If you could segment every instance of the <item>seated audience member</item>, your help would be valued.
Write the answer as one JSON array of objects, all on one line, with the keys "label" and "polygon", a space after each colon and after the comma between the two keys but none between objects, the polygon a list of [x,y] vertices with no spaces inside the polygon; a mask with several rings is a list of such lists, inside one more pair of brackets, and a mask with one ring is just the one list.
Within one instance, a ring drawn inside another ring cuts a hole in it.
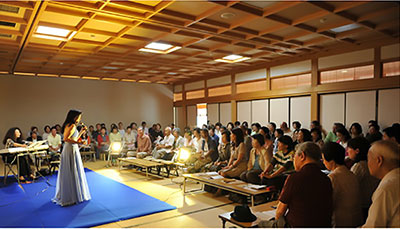
[{"label": "seated audience member", "polygon": [[127,155],[128,157],[132,157],[133,156],[139,158],[144,158],[151,155],[151,141],[149,136],[145,134],[142,127],[139,127],[138,129],[137,142],[137,151],[135,152],[128,152]]},{"label": "seated audience member", "polygon": [[44,140],[47,140],[47,138],[51,133],[51,127],[48,125],[47,124],[44,128],[44,132],[42,136],[43,141]]},{"label": "seated audience member", "polygon": [[170,127],[166,127],[164,132],[165,134],[164,139],[158,143],[154,149],[152,154],[153,156],[153,158],[159,159],[163,157],[166,153],[169,153],[172,149],[174,143],[175,137],[171,134],[172,131]]},{"label": "seated audience member", "polygon": [[118,129],[118,126],[114,123],[113,122],[110,126],[111,133],[112,131],[112,130],[114,127]]},{"label": "seated audience member", "polygon": [[32,126],[29,133],[28,132],[28,137],[30,137],[33,132],[34,132],[38,133],[38,127],[34,126]]},{"label": "seated audience member", "polygon": [[292,140],[295,141],[297,140],[297,136],[300,131],[301,127],[301,123],[298,121],[294,121],[292,124],[293,129]]},{"label": "seated audience member", "polygon": [[149,137],[151,138],[152,142],[155,134],[156,127],[156,124],[153,124],[152,127],[149,128]]},{"label": "seated audience member", "polygon": [[324,144],[324,141],[322,139],[322,134],[320,130],[321,129],[315,128],[311,129],[311,131],[312,141],[316,144],[322,148]]},{"label": "seated audience member", "polygon": [[184,146],[185,139],[180,135],[180,129],[178,128],[174,128],[173,131],[174,140],[173,145],[170,152],[167,152],[162,158],[162,159],[167,160],[171,160],[174,156],[177,151],[182,147]]},{"label": "seated audience member", "polygon": [[98,159],[100,158],[100,154],[105,153],[108,151],[110,145],[110,141],[109,137],[106,132],[106,128],[104,127],[102,127],[100,133],[101,134],[97,136],[97,142],[98,144],[96,154],[96,158]]},{"label": "seated audience member", "polygon": [[334,123],[333,128],[332,126],[332,131],[329,132],[326,136],[324,140],[325,143],[330,142],[337,142],[339,139],[336,134],[337,129],[342,128],[346,129],[345,128],[345,126],[343,124],[339,123]]},{"label": "seated audience member", "polygon": [[332,172],[328,176],[331,180],[333,191],[333,208],[332,227],[345,227],[350,228],[357,227],[363,224],[363,218],[361,208],[359,192],[360,194],[359,184],[356,176],[344,165],[345,153],[345,149],[337,143],[329,142],[322,147],[323,158],[323,162],[326,168]]},{"label": "seated audience member", "polygon": [[[319,147],[315,144],[311,142],[307,142],[299,144],[294,157],[294,167],[297,172],[290,175],[287,179],[280,195],[276,213],[275,220],[285,220],[290,227],[317,227],[322,228],[331,227],[332,211],[332,187],[330,179],[318,168],[318,163],[321,159],[321,152]],[[260,227],[271,227],[271,221],[262,221],[257,225]]]},{"label": "seated audience member", "polygon": [[372,204],[369,209],[368,217],[363,227],[368,228],[391,227],[396,228],[400,228],[400,153],[398,144],[390,141],[385,141],[381,140],[372,144],[368,154],[368,167],[371,175],[381,180],[379,185],[372,196]]},{"label": "seated audience member", "polygon": [[123,128],[123,124],[124,123],[120,122],[118,124],[118,131],[123,139],[125,132],[124,126]]},{"label": "seated audience member", "polygon": [[219,122],[218,121],[215,125],[215,134],[218,136],[219,140],[218,144],[221,144],[222,142],[222,129],[221,131],[222,124]]},{"label": "seated audience member", "polygon": [[210,171],[217,171],[221,170],[221,168],[225,167],[230,159],[231,155],[230,133],[229,131],[223,131],[221,136],[222,140],[221,144],[219,144],[218,148],[218,152],[219,156],[217,160],[208,168],[206,168]]},{"label": "seated audience member", "polygon": [[308,141],[312,141],[312,137],[310,131],[306,129],[303,128],[298,131],[297,138],[295,144],[303,143]]},{"label": "seated audience member", "polygon": [[90,125],[88,129],[88,133],[90,138],[93,139],[94,127],[93,125]]},{"label": "seated audience member", "polygon": [[215,128],[214,126],[210,126],[208,129],[209,131],[209,135],[211,139],[215,141],[217,148],[219,144],[219,138],[215,133]]},{"label": "seated audience member", "polygon": [[155,129],[153,130],[153,134],[154,135],[150,136],[150,138],[152,141],[153,142],[158,141],[156,140],[164,138],[164,135],[161,129],[161,125],[158,123],[156,124],[155,125]]},{"label": "seated audience member", "polygon": [[239,128],[234,128],[232,131],[231,136],[231,140],[233,144],[233,146],[230,159],[226,167],[223,167],[219,172],[220,175],[225,177],[236,178],[240,176],[243,172],[247,170],[247,164],[248,160],[246,160],[246,149],[244,143],[244,136],[243,131]]},{"label": "seated audience member", "polygon": [[110,134],[109,133],[109,138],[111,143],[116,142],[120,142],[122,141],[122,137],[120,133],[118,132],[118,128],[115,126],[113,126],[113,127]]},{"label": "seated audience member", "polygon": [[201,152],[202,144],[202,140],[200,128],[195,128],[193,132],[193,143],[195,150],[196,153]]},{"label": "seated audience member", "polygon": [[[10,163],[15,164],[19,161],[19,180],[23,183],[30,183],[32,182],[26,180],[27,177],[34,179],[34,176],[32,172],[31,168],[29,164],[29,159],[27,155],[21,156],[20,156],[18,161],[17,159],[17,154],[12,154],[6,153],[8,154],[2,154],[3,161],[6,163]],[[6,149],[10,148],[21,147],[27,147],[27,145],[23,143],[22,133],[19,128],[15,127],[14,128],[10,128],[7,132],[4,138],[3,143],[4,144]]]},{"label": "seated audience member", "polygon": [[97,138],[99,134],[100,136],[101,132],[101,129],[102,127],[100,123],[97,123],[96,125],[96,129],[93,133],[92,131],[92,137],[93,141],[96,141],[97,143]]},{"label": "seated audience member", "polygon": [[[247,121],[245,121],[242,123],[242,127],[243,126],[247,129],[249,129],[249,126]],[[240,127],[240,124],[239,125]]]},{"label": "seated audience member", "polygon": [[208,129],[208,125],[207,124],[203,124],[202,127],[202,129]]},{"label": "seated audience member", "polygon": [[346,149],[347,147],[348,142],[351,138],[351,137],[348,131],[346,130],[348,129],[343,128],[339,128],[336,130],[336,134],[338,138],[337,144],[338,142],[342,147]]},{"label": "seated audience member", "polygon": [[234,128],[240,127],[240,123],[241,125],[240,121],[235,121],[234,126]]},{"label": "seated audience member", "polygon": [[263,146],[266,150],[267,157],[272,158],[273,156],[273,152],[274,144],[273,142],[270,138],[269,129],[267,127],[263,126],[262,128],[261,126],[259,133],[264,136],[264,146]]},{"label": "seated audience member", "polygon": [[269,130],[270,136],[271,134],[271,140],[274,142],[277,137],[275,136],[276,124],[274,122],[270,122],[267,126],[267,127]]},{"label": "seated audience member", "polygon": [[176,128],[174,122],[173,124],[172,122],[170,126],[173,131],[175,128]]},{"label": "seated audience member", "polygon": [[142,121],[141,125],[143,129],[144,133],[144,134],[149,135],[149,131],[147,127],[147,123],[144,121]]},{"label": "seated audience member", "polygon": [[253,136],[254,134],[258,134],[260,129],[261,129],[261,125],[258,123],[253,123],[251,126],[251,132],[250,136]]},{"label": "seated audience member", "polygon": [[84,132],[81,137],[80,140],[81,138],[81,143],[79,144],[80,148],[80,151],[87,152],[91,150],[91,139],[88,133],[89,132]]},{"label": "seated audience member", "polygon": [[[227,129],[230,131],[232,131],[234,127],[234,124],[231,122],[230,121],[227,125]],[[240,124],[239,123],[239,125],[240,125]]]},{"label": "seated audience member", "polygon": [[270,164],[267,167],[260,175],[263,184],[270,186],[274,186],[279,190],[282,186],[286,177],[284,175],[285,172],[289,172],[293,171],[293,158],[294,154],[293,147],[293,142],[291,137],[284,135],[278,139],[278,151],[273,157]]},{"label": "seated audience member", "polygon": [[38,136],[37,132],[32,132],[30,137],[27,138],[27,141],[34,143],[38,141],[41,141],[42,139],[42,137],[40,136]]},{"label": "seated audience member", "polygon": [[252,145],[253,147],[250,153],[250,157],[247,166],[247,171],[245,171],[240,175],[240,179],[246,182],[252,183],[255,184],[260,184],[261,180],[261,179],[259,175],[265,170],[270,163],[272,159],[267,153],[265,148],[262,146],[265,144],[264,140],[264,136],[260,134],[256,134],[252,136],[253,140],[252,141]]},{"label": "seated audience member", "polygon": [[60,135],[62,142],[63,140],[63,135],[61,126],[58,124],[56,124],[55,127],[57,131],[57,134]]},{"label": "seated audience member", "polygon": [[184,147],[193,149],[193,151],[195,151],[194,140],[192,137],[193,134],[190,130],[186,130],[184,134]]},{"label": "seated audience member", "polygon": [[348,141],[348,146],[347,151],[350,159],[354,162],[350,170],[352,172],[356,175],[359,184],[360,190],[361,206],[363,213],[363,220],[365,220],[367,216],[369,208],[371,204],[371,197],[373,193],[377,187],[379,183],[378,179],[370,175],[368,168],[367,159],[368,152],[370,145],[367,139],[363,137],[357,137]]},{"label": "seated audience member", "polygon": [[366,136],[366,138],[369,142],[371,145],[374,142],[382,139],[382,134],[380,132],[380,128],[378,124],[373,124],[371,125],[370,126],[368,132]]},{"label": "seated audience member", "polygon": [[284,133],[283,132],[281,129],[276,129],[274,134],[275,136],[274,147],[273,154],[275,155],[278,150],[278,139],[283,136]]},{"label": "seated audience member", "polygon": [[128,151],[133,150],[135,149],[136,139],[137,136],[133,133],[132,128],[131,126],[128,126],[126,131],[123,137],[124,146]]},{"label": "seated audience member", "polygon": [[398,144],[400,144],[400,134],[399,130],[396,130],[393,126],[391,127],[386,128],[383,130],[383,134],[382,138],[383,140],[387,140],[392,141]]},{"label": "seated audience member", "polygon": [[292,137],[293,133],[290,128],[289,128],[287,123],[286,122],[282,122],[281,126],[280,124],[280,129],[284,132],[284,136],[285,135]]},{"label": "seated audience member", "polygon": [[250,156],[250,152],[252,148],[252,139],[248,132],[246,131],[248,130],[245,126],[241,125],[243,126],[240,126],[240,128],[243,132],[244,139],[244,143],[246,152],[246,161],[248,161]]},{"label": "seated audience member", "polygon": [[218,156],[218,152],[217,147],[214,140],[211,139],[208,133],[208,129],[204,128],[201,130],[202,144],[201,151],[191,156],[190,161],[195,164],[187,169],[191,173],[195,173],[204,170],[206,165],[213,162],[217,160]]},{"label": "seated audience member", "polygon": [[360,136],[362,137],[363,136],[362,132],[362,128],[360,124],[356,122],[354,123],[350,126],[349,131],[351,138],[360,137]]},{"label": "seated audience member", "polygon": [[315,120],[311,122],[310,126],[310,130],[314,128],[316,128],[320,130],[321,132],[322,138],[320,139],[324,140],[327,135],[327,134],[326,130],[322,127],[319,121]]},{"label": "seated audience member", "polygon": [[60,135],[58,134],[57,133],[56,127],[52,127],[51,129],[51,133],[48,137],[47,140],[49,148],[49,154],[52,155],[56,154],[56,153],[60,152],[60,151],[62,144],[62,140]]}]

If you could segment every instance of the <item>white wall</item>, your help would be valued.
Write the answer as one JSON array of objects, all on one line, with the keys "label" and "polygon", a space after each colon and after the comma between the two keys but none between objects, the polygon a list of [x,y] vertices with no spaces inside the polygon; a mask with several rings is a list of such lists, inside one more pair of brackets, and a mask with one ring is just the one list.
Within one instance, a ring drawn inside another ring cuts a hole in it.
[{"label": "white wall", "polygon": [[207,87],[219,86],[222,85],[230,84],[231,82],[231,75],[227,75],[225,76],[209,79],[207,81]]},{"label": "white wall", "polygon": [[207,104],[207,117],[211,124],[217,124],[215,123],[219,122],[219,104],[217,103],[215,104]]},{"label": "white wall", "polygon": [[302,72],[311,71],[311,60],[307,60],[305,61],[297,62],[289,64],[271,67],[270,70],[271,77],[285,75],[298,73]]},{"label": "white wall", "polygon": [[163,126],[169,125],[173,120],[173,98],[172,87],[164,85],[90,80],[21,76],[0,76],[0,135],[4,136],[5,132],[10,128],[16,126],[21,128],[24,135],[27,134],[31,126],[38,126],[40,134],[42,133],[45,125],[62,124],[69,109],[78,109],[83,112],[82,121],[87,125],[93,125],[99,122],[104,122],[109,127],[111,123],[123,122],[125,127],[132,122],[138,122],[145,121],[150,125],[158,122]]},{"label": "white wall", "polygon": [[251,101],[252,103],[252,113],[251,111],[252,117],[252,123],[256,123],[257,122],[261,124],[262,126],[266,126],[268,124],[269,116],[268,108],[269,104],[268,99],[264,99],[266,100],[255,100]]},{"label": "white wall", "polygon": [[345,117],[345,95],[344,93],[340,93],[338,94],[333,94],[321,95],[320,98],[320,121],[322,126],[328,131],[330,131],[333,124],[333,123],[337,122],[344,123]]},{"label": "white wall", "polygon": [[226,126],[228,122],[231,122],[231,103],[220,103],[219,106],[219,114],[221,124]]},{"label": "white wall", "polygon": [[353,122],[359,122],[362,127],[364,134],[367,133],[368,123],[369,120],[375,120],[376,112],[376,90],[372,91],[368,91],[354,92],[346,93],[346,127],[350,127]]},{"label": "white wall", "polygon": [[301,122],[302,128],[304,128],[309,129],[311,120],[311,97],[309,96],[304,96],[300,97],[292,97],[290,100],[290,122],[297,121]]},{"label": "white wall", "polygon": [[378,122],[381,126],[382,129],[392,125],[394,123],[400,123],[400,90],[398,87],[397,89],[393,89],[381,90],[378,91]]},{"label": "white wall", "polygon": [[247,72],[239,73],[235,75],[235,82],[240,82],[249,81],[253,80],[266,78],[266,69],[264,68],[262,69],[260,69],[252,71]]},{"label": "white wall", "polygon": [[246,121],[250,124],[252,123],[251,116],[251,101],[241,101],[237,102],[237,117],[238,121],[242,122]]},{"label": "white wall", "polygon": [[280,98],[278,99],[270,99],[270,115],[269,113],[270,120],[271,122],[275,122],[278,127],[279,127],[282,122],[287,122],[289,125],[289,98]]},{"label": "white wall", "polygon": [[397,44],[390,45],[381,47],[381,59],[383,60],[393,58],[400,57],[400,44],[397,43]]},{"label": "white wall", "polygon": [[373,61],[374,59],[374,49],[368,49],[364,50],[358,51],[353,52],[336,55],[324,57],[318,59],[318,65],[319,69],[321,69],[339,66],[343,66],[353,64],[366,62]]}]

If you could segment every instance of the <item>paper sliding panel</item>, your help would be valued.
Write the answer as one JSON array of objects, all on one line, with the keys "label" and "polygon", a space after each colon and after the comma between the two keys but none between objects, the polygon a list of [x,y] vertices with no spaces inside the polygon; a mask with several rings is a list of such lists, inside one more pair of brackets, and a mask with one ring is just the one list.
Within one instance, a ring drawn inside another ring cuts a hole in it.
[{"label": "paper sliding panel", "polygon": [[278,127],[279,127],[282,122],[287,122],[289,125],[288,120],[289,122],[289,98],[280,98],[278,99],[270,99],[270,120],[271,122],[275,122]]},{"label": "paper sliding panel", "polygon": [[267,99],[265,100],[254,100],[253,99],[251,107],[252,109],[251,115],[252,113],[252,123],[256,123],[257,122],[261,124],[262,126],[266,126],[268,124],[269,116],[268,108],[269,104]]},{"label": "paper sliding panel", "polygon": [[344,123],[345,113],[345,96],[344,92],[339,94],[333,94],[321,95],[320,98],[320,120],[322,127],[328,131],[331,131],[334,122]]},{"label": "paper sliding panel", "polygon": [[247,121],[250,125],[251,123],[251,101],[240,101],[242,102],[237,102],[237,117],[238,121],[242,122]]},{"label": "paper sliding panel", "polygon": [[194,104],[193,106],[187,106],[187,126],[189,126],[191,128],[196,127],[197,121],[197,108]]},{"label": "paper sliding panel", "polygon": [[364,134],[366,134],[368,130],[368,120],[375,120],[376,114],[376,91],[363,91],[361,92],[356,92],[346,93],[346,127],[350,127],[353,122],[357,122],[361,124]]},{"label": "paper sliding panel", "polygon": [[208,104],[207,107],[207,117],[210,122],[210,123],[215,125],[218,121],[219,123],[219,104]]},{"label": "paper sliding panel", "polygon": [[394,123],[399,123],[400,121],[400,101],[399,103],[400,95],[400,89],[398,88],[396,89],[379,90],[378,99],[378,122],[382,129],[390,126]]},{"label": "paper sliding panel", "polygon": [[303,129],[304,128],[309,129],[310,124],[311,120],[311,97],[309,96],[303,96],[301,97],[292,97],[290,100],[290,120],[291,122],[295,121],[299,121],[301,124]]},{"label": "paper sliding panel", "polygon": [[219,106],[220,121],[225,127],[229,122],[233,121],[231,119],[231,103],[220,103]]},{"label": "paper sliding panel", "polygon": [[182,131],[185,126],[183,115],[183,108],[181,107],[174,107],[175,111],[175,119],[174,121],[177,127],[179,127]]}]

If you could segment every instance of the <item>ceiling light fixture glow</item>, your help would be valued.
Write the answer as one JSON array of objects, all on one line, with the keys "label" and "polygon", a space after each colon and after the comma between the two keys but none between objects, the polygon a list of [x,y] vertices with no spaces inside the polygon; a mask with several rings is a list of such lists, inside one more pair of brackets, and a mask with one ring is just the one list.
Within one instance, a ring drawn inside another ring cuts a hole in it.
[{"label": "ceiling light fixture glow", "polygon": [[82,79],[86,79],[95,80],[100,80],[100,78],[98,77],[86,76],[82,76]]},{"label": "ceiling light fixture glow", "polygon": [[119,81],[119,79],[115,78],[109,78],[106,77],[102,78],[102,80],[113,81]]},{"label": "ceiling light fixture glow", "polygon": [[219,59],[215,59],[215,61],[219,62],[230,63],[235,63],[251,59],[250,57],[245,57],[240,55],[232,54],[233,55],[229,55]]},{"label": "ceiling light fixture glow", "polygon": [[350,24],[346,25],[338,27],[331,29],[332,32],[339,33],[352,30],[360,27],[359,25],[355,24]]},{"label": "ceiling light fixture glow", "polygon": [[54,40],[67,41],[67,39],[65,38],[53,36],[38,34],[34,34],[33,36],[38,38],[49,39]]},{"label": "ceiling light fixture glow", "polygon": [[146,52],[161,54],[166,54],[177,50],[181,48],[180,46],[175,46],[168,44],[160,43],[156,42],[152,42],[144,47],[144,48],[139,49],[139,51]]},{"label": "ceiling light fixture glow", "polygon": [[126,82],[136,82],[136,80],[130,79],[121,79],[121,81]]},{"label": "ceiling light fixture glow", "polygon": [[51,27],[45,26],[38,26],[36,33],[41,34],[49,35],[53,36],[57,36],[66,38],[71,31],[69,30],[58,28]]},{"label": "ceiling light fixture glow", "polygon": [[62,75],[59,77],[64,78],[78,79],[82,77],[79,76],[71,75]]}]

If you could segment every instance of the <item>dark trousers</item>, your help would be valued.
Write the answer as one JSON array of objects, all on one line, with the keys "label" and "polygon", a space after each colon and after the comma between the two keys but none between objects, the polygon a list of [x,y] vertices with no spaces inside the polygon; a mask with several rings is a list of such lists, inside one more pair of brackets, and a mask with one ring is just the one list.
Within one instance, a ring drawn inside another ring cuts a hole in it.
[{"label": "dark trousers", "polygon": [[287,177],[286,175],[280,175],[276,177],[270,179],[263,177],[261,182],[263,185],[272,186],[276,186],[274,187],[278,190],[282,190],[284,184]]},{"label": "dark trousers", "polygon": [[[27,176],[31,174],[32,174],[31,168],[28,161],[28,156],[24,155],[26,156],[23,156],[19,157],[19,170],[20,176]],[[17,159],[15,154],[11,155],[12,154],[8,154],[4,156],[3,155],[3,160],[5,163],[9,163],[13,162],[13,164],[15,164],[17,163]]]},{"label": "dark trousers", "polygon": [[258,169],[256,170],[252,169],[244,172],[240,175],[240,179],[248,183],[256,184],[260,184],[261,182],[261,180],[259,176],[262,172],[263,171]]}]

